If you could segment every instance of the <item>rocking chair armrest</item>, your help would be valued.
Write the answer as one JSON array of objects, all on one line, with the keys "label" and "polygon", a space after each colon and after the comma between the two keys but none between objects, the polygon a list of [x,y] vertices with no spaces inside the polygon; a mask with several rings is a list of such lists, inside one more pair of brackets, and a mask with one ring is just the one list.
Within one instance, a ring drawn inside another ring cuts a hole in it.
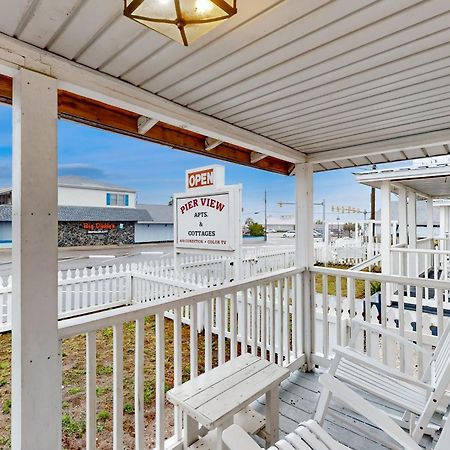
[{"label": "rocking chair armrest", "polygon": [[376,426],[382,430],[406,450],[423,450],[412,438],[409,434],[408,434],[398,425],[383,411],[379,409],[363,398],[336,378],[326,373],[320,376],[319,380],[323,386],[331,392],[332,396],[337,402],[342,404],[352,410],[363,416]]},{"label": "rocking chair armrest", "polygon": [[380,334],[384,336],[390,337],[398,342],[424,354],[431,355],[432,353],[427,349],[417,344],[398,334],[380,326],[376,324],[372,324],[367,322],[356,319],[352,320],[352,333],[357,332],[362,329]]},{"label": "rocking chair armrest", "polygon": [[256,442],[249,436],[245,430],[236,424],[232,424],[232,425],[225,429],[222,434],[222,439],[225,444],[229,450],[262,450]]},{"label": "rocking chair armrest", "polygon": [[431,386],[426,383],[400,371],[398,369],[390,367],[374,359],[351,348],[338,346],[334,348],[335,356],[337,359],[337,364],[331,365],[338,371],[340,361],[342,358],[366,367],[370,367],[375,370],[380,372],[392,378],[399,380],[426,390],[428,393],[431,389]]}]

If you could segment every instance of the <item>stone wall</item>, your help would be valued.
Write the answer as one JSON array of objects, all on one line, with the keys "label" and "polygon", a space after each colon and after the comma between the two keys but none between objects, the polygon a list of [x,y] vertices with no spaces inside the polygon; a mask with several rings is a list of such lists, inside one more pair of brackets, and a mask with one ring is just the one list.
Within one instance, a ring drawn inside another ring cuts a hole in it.
[{"label": "stone wall", "polygon": [[58,227],[58,245],[61,247],[74,246],[107,245],[134,244],[135,236],[135,226],[134,222],[126,222],[122,223],[116,222],[59,222]]}]

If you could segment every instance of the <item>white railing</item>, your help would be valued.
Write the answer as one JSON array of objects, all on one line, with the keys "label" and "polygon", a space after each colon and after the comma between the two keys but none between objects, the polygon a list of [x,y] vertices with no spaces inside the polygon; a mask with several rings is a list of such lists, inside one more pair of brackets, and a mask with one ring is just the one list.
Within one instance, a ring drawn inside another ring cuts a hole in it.
[{"label": "white railing", "polygon": [[391,268],[393,275],[400,275],[412,277],[419,277],[427,279],[435,279],[448,280],[450,269],[450,251],[446,250],[442,250],[421,248],[416,248],[396,247],[391,249]]},{"label": "white railing", "polygon": [[[349,340],[352,320],[355,318],[380,324],[384,327],[394,329],[401,335],[422,345],[433,346],[449,320],[450,306],[448,299],[450,284],[445,281],[382,275],[380,274],[314,267],[311,272],[313,291],[315,295],[313,346],[314,362],[326,366],[333,353],[332,349],[336,345],[345,345]],[[398,348],[397,343],[393,341],[386,342],[380,341],[379,337],[367,335],[359,340],[360,349],[381,360],[408,372],[417,375],[422,373],[426,361],[421,360],[419,355],[407,355],[404,348]]]},{"label": "white railing", "polygon": [[[182,437],[182,419],[179,409],[172,410],[165,403],[165,390],[172,385],[177,385],[227,361],[244,352],[250,352],[295,371],[306,362],[303,346],[303,271],[299,269],[286,269],[242,283],[233,283],[217,288],[203,290],[183,295],[175,299],[136,304],[119,309],[104,311],[85,316],[64,320],[59,323],[60,336],[62,340],[81,335],[86,335],[86,449],[91,450],[96,449],[96,384],[96,332],[113,327],[113,366],[111,379],[113,396],[113,434],[114,448],[122,448],[124,432],[123,402],[124,356],[134,358],[134,402],[134,429],[126,438],[135,440],[135,448],[154,447],[159,450],[180,442]],[[144,377],[154,379],[155,404],[144,406]],[[154,411],[155,439],[150,445],[146,433],[153,427],[148,421],[148,410]],[[144,372],[144,360],[147,353],[156,355],[152,373]],[[124,338],[124,325],[133,321],[134,345]],[[173,415],[173,430],[166,431],[166,414]],[[198,327],[200,310],[203,311],[204,326],[201,334]],[[185,367],[182,362],[187,356],[189,363],[189,372],[183,371]],[[183,328],[182,317],[189,317],[189,327]],[[182,338],[188,334],[189,346]],[[167,361],[173,362],[173,367]]]},{"label": "white railing", "polygon": [[11,327],[11,318],[10,316],[11,312],[12,290],[12,275],[4,279],[0,276],[0,332],[8,331]]},{"label": "white railing", "polygon": [[317,263],[354,265],[359,264],[375,255],[378,255],[380,251],[380,244],[376,242],[372,242],[370,243],[361,238],[354,238],[350,239],[340,239],[329,243],[328,245],[323,242],[314,242],[314,261]]}]

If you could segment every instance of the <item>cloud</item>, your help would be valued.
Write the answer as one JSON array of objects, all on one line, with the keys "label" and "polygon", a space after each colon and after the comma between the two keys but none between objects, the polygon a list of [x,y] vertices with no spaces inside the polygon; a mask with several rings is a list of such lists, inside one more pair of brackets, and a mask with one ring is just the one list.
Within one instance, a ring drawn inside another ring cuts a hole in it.
[{"label": "cloud", "polygon": [[65,176],[69,175],[86,177],[93,178],[105,178],[107,175],[103,170],[88,164],[82,163],[67,163],[58,165],[58,172],[60,176]]}]

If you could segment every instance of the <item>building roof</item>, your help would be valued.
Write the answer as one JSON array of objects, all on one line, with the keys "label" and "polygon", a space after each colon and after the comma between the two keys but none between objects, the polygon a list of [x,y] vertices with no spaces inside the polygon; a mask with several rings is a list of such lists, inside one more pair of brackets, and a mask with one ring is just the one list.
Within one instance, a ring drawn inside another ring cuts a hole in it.
[{"label": "building roof", "polygon": [[138,204],[137,207],[146,210],[150,216],[150,220],[147,222],[155,223],[172,224],[174,223],[174,219],[173,206],[169,205],[144,204],[143,204]]},{"label": "building roof", "polygon": [[177,127],[257,151],[267,152],[291,162],[305,158],[319,170],[409,159],[447,153],[450,125],[448,95],[450,82],[447,62],[450,39],[448,28],[449,2],[397,1],[390,2],[267,0],[250,0],[239,2],[238,13],[187,48],[137,23],[123,17],[123,4],[119,1],[84,0],[81,7],[74,7],[75,2],[54,0],[35,2],[19,0],[14,8],[0,15],[0,39],[6,61],[44,61],[50,73],[68,84],[76,84],[82,93],[98,91],[97,99],[112,98],[111,102]]},{"label": "building roof", "polygon": [[[418,226],[427,226],[427,205],[423,202],[417,202],[416,211],[417,216],[416,221]],[[391,220],[398,221],[399,217],[398,212],[398,208],[399,204],[398,201],[391,201]],[[435,226],[440,224],[440,215],[438,207],[434,206],[433,209],[433,223]],[[381,211],[379,208],[376,212],[376,220],[381,220]]]},{"label": "building roof", "polygon": [[62,176],[58,177],[58,186],[63,187],[72,187],[86,189],[109,190],[121,192],[136,192],[136,190],[129,188],[112,184],[107,183],[85,177],[68,175],[70,176]]},{"label": "building roof", "polygon": [[[137,190],[125,187],[107,183],[85,177],[68,175],[70,176],[62,176],[58,177],[58,187],[70,187],[82,189],[108,190],[110,191],[135,193]],[[6,187],[4,188],[0,188],[0,194],[12,192],[12,187]]]},{"label": "building roof", "polygon": [[416,164],[408,167],[394,168],[389,169],[364,172],[355,174],[358,182],[373,187],[380,188],[383,181],[390,181],[392,192],[397,192],[399,187],[407,188],[415,192],[421,197],[427,198],[428,197],[439,199],[445,199],[450,198],[450,164],[446,162],[441,163],[438,159],[437,163],[430,161],[430,165]]},{"label": "building roof", "polygon": [[[59,206],[58,211],[58,220],[62,222],[96,221],[125,222],[150,221],[150,216],[145,209],[124,208],[106,207],[63,206]],[[11,205],[0,205],[0,222],[10,222],[12,219],[12,209]]]}]

